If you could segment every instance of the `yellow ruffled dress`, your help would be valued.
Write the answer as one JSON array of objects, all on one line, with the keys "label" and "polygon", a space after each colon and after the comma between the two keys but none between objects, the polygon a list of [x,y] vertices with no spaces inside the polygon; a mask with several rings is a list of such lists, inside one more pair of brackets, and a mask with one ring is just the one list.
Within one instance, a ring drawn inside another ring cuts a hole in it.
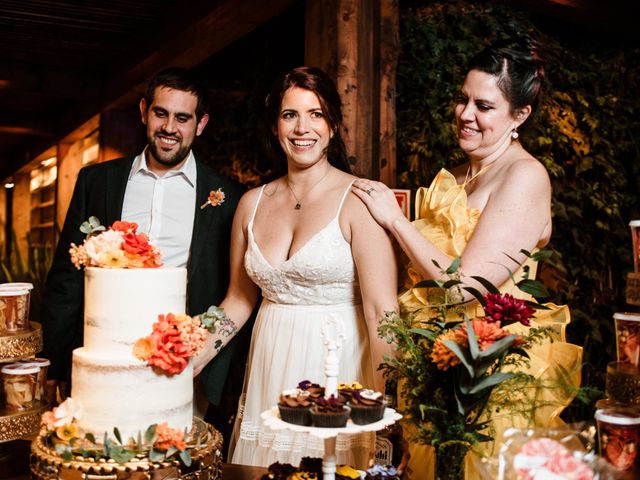
[{"label": "yellow ruffled dress", "polygon": [[[534,425],[528,424],[524,418],[506,413],[499,418],[493,417],[495,432],[493,445],[483,445],[487,454],[497,454],[505,430],[510,427],[528,427],[557,428],[564,424],[558,415],[573,399],[581,381],[582,348],[566,342],[565,329],[570,320],[569,307],[546,303],[549,310],[537,310],[530,326],[548,326],[554,331],[552,338],[530,349],[530,366],[526,371],[550,387],[536,390],[536,403],[544,407],[537,408],[533,417]],[[467,196],[463,184],[457,184],[454,176],[443,168],[436,176],[429,188],[420,188],[416,195],[416,220],[412,223],[427,239],[452,259],[461,255],[477,224],[480,214],[478,209],[467,208]],[[422,278],[410,265],[407,270],[407,288],[399,297],[401,312],[416,312],[416,321],[423,317],[429,319],[428,304],[424,289],[411,288]],[[428,445],[410,444],[410,458],[407,470],[410,480],[432,480],[434,476],[434,449]],[[486,478],[487,474],[476,453],[472,452],[466,459],[466,479]],[[531,299],[509,281],[500,287],[500,291],[520,298]],[[518,324],[512,324],[506,328],[513,333],[526,333],[529,327]],[[536,262],[527,261],[530,271],[529,278],[535,278]],[[469,315],[481,314],[481,306],[476,303]],[[524,265],[513,274],[516,279],[521,279]]]}]

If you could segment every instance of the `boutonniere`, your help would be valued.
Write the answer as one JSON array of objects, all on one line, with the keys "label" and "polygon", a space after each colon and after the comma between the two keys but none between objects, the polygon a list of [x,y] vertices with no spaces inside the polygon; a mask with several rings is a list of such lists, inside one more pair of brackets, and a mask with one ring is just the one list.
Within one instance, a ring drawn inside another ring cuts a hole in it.
[{"label": "boutonniere", "polygon": [[218,206],[224,202],[225,198],[225,194],[220,187],[216,190],[213,190],[210,192],[206,202],[199,208],[203,209],[209,205],[214,207]]}]

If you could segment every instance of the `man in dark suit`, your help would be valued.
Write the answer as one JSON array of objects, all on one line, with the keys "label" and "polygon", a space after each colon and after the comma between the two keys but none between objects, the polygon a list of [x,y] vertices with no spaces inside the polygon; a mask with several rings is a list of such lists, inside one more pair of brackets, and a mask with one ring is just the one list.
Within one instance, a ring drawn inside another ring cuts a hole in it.
[{"label": "man in dark suit", "polygon": [[[42,307],[42,320],[44,335],[44,356],[52,361],[48,372],[50,392],[70,378],[72,350],[82,344],[84,287],[83,272],[76,269],[70,261],[69,248],[71,243],[81,244],[85,237],[78,227],[91,216],[97,217],[103,225],[110,226],[116,219],[139,223],[138,231],[146,233],[163,254],[161,259],[166,267],[187,267],[187,313],[193,316],[222,301],[228,287],[230,238],[232,220],[238,202],[244,190],[239,184],[221,175],[196,160],[191,149],[195,137],[200,135],[208,122],[206,110],[206,91],[187,69],[171,68],[158,73],[152,80],[140,104],[142,121],[146,126],[148,145],[136,158],[123,158],[86,167],[80,171],[46,283]],[[246,327],[244,332],[206,367],[201,374],[206,395],[213,407],[224,403],[225,408],[210,408],[207,417],[228,439],[229,415],[234,415],[242,380],[242,373],[227,376],[230,366],[241,364],[248,345]],[[225,194],[224,203],[214,206],[206,203],[210,193],[219,189]]]}]

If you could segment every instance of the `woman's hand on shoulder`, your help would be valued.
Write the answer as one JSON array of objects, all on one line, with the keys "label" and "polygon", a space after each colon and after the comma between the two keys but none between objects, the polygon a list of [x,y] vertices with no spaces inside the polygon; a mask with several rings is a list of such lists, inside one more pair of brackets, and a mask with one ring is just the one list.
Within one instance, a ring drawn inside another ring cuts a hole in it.
[{"label": "woman's hand on shoulder", "polygon": [[371,215],[381,226],[390,231],[395,220],[404,220],[406,219],[397,201],[393,192],[383,183],[365,179],[358,179],[353,183],[352,192],[365,204]]}]

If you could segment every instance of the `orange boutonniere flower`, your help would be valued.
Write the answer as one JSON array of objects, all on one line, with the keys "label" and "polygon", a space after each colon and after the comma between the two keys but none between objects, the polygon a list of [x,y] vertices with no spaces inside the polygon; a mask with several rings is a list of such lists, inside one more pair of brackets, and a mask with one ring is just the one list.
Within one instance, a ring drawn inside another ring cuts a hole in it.
[{"label": "orange boutonniere flower", "polygon": [[212,190],[209,194],[207,201],[203,204],[202,204],[200,208],[203,209],[209,205],[214,207],[218,206],[224,202],[225,198],[225,193],[219,188],[216,190]]}]

